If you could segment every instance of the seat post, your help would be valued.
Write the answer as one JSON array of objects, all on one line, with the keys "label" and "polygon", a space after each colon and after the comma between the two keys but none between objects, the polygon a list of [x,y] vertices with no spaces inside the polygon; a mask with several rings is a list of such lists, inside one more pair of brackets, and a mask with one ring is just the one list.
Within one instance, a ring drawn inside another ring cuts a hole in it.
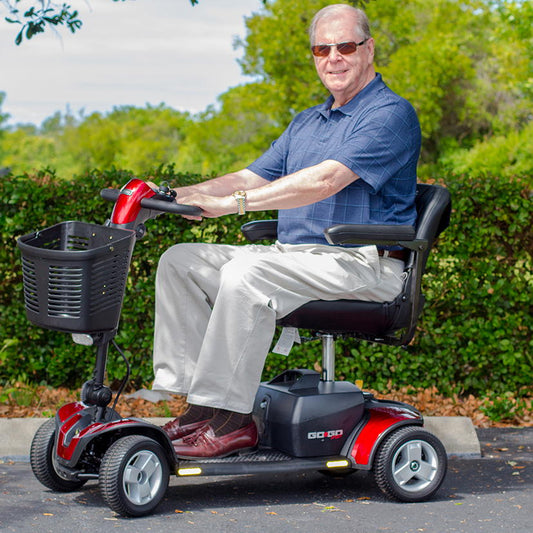
[{"label": "seat post", "polygon": [[334,335],[330,334],[321,334],[322,342],[322,377],[323,381],[335,381],[335,339]]}]

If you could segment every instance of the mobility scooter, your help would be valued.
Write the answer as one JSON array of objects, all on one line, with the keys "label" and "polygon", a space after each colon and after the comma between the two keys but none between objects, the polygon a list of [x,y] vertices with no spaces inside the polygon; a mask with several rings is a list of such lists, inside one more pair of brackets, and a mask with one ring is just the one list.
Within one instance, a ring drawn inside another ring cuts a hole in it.
[{"label": "mobility scooter", "polygon": [[[139,418],[123,418],[116,412],[116,401],[128,379],[127,375],[110,408],[114,393],[104,384],[108,349],[117,331],[132,251],[136,240],[145,234],[145,222],[163,213],[199,214],[198,208],[177,204],[171,190],[163,185],[157,192],[135,177],[121,189],[104,189],[101,197],[115,203],[110,220],[103,225],[67,221],[19,238],[22,261],[25,307],[30,322],[41,327],[71,333],[75,342],[96,347],[96,359],[93,377],[83,385],[80,401],[61,406],[54,419],[47,420],[34,435],[30,455],[32,470],[42,484],[55,491],[76,491],[89,480],[98,480],[103,500],[120,516],[141,516],[152,512],[166,493],[170,472],[178,477],[312,471],[343,476],[358,470],[373,470],[377,485],[388,497],[409,503],[428,499],[438,490],[446,474],[447,454],[440,440],[423,428],[423,418],[415,408],[400,402],[379,400],[348,381],[335,381],[335,339],[341,336],[405,347],[411,341],[424,301],[421,291],[421,279],[429,252],[437,236],[448,226],[451,206],[448,190],[436,185],[417,185],[417,227],[338,225],[325,230],[331,244],[374,244],[378,246],[402,246],[406,251],[405,280],[402,292],[393,302],[381,303],[343,300],[309,302],[278,322],[282,326],[311,330],[322,339],[322,373],[304,369],[288,370],[258,387],[253,414],[261,437],[257,449],[250,454],[200,460],[177,459],[170,439],[161,428]],[[276,220],[248,222],[241,229],[251,242],[276,237]]]}]

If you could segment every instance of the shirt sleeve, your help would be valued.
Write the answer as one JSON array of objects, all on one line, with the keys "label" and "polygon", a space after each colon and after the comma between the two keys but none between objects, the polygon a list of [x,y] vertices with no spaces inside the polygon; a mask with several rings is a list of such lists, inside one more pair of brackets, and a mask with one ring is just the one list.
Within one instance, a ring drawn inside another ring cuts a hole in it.
[{"label": "shirt sleeve", "polygon": [[271,144],[270,148],[251,164],[246,168],[263,178],[269,181],[273,181],[286,174],[286,155],[288,151],[289,136],[288,127],[281,136]]}]

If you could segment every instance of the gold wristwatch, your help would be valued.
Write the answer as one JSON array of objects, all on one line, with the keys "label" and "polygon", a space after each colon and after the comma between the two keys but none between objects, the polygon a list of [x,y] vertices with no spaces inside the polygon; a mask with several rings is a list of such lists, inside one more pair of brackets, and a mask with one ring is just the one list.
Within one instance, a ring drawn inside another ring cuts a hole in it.
[{"label": "gold wristwatch", "polygon": [[235,191],[232,195],[235,199],[237,203],[238,207],[238,214],[243,216],[246,212],[246,191]]}]

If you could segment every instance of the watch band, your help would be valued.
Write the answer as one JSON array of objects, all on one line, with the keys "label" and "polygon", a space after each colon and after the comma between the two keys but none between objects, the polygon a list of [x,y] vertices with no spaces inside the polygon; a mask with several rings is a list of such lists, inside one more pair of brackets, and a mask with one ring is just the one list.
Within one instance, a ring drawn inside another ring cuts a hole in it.
[{"label": "watch band", "polygon": [[235,199],[237,203],[238,209],[238,214],[243,216],[246,212],[246,191],[235,191],[232,195]]}]

